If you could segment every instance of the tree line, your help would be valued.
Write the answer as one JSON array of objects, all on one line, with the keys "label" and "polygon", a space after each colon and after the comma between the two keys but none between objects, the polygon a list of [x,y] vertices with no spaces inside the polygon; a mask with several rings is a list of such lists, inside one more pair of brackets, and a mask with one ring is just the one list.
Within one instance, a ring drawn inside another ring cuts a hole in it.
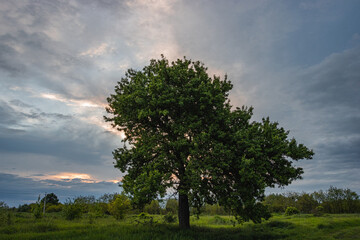
[{"label": "tree line", "polygon": [[272,213],[282,213],[286,212],[286,209],[290,207],[295,207],[299,212],[304,213],[316,213],[320,212],[333,214],[348,213],[360,213],[360,204],[359,195],[355,192],[349,189],[337,188],[331,185],[328,190],[324,191],[322,190],[311,193],[304,193],[290,192],[282,194],[271,194],[265,197],[264,203]]},{"label": "tree line", "polygon": [[[41,199],[39,197],[37,202],[29,204],[24,204],[12,208],[8,207],[6,203],[0,201],[0,219],[2,223],[11,222],[11,213],[20,212],[25,212],[32,213],[35,218],[42,218],[44,213],[61,212],[65,219],[70,220],[83,217],[85,215],[92,219],[109,215],[118,220],[124,219],[126,215],[149,214],[157,214],[164,215],[164,222],[174,222],[179,209],[179,203],[177,199],[167,199],[153,200],[140,209],[133,205],[131,201],[126,195],[117,193],[105,194],[98,198],[91,196],[80,196],[72,199],[68,199],[61,203],[55,193],[50,193]],[[326,213],[334,214],[349,213],[360,213],[360,202],[359,195],[355,192],[349,189],[338,188],[331,186],[328,190],[322,190],[311,193],[306,193],[290,192],[282,194],[271,194],[267,195],[262,203],[272,213],[279,213],[292,214],[301,213],[319,215]],[[201,207],[199,212],[197,208],[191,208],[189,212],[193,215],[203,214],[204,215],[231,215],[231,212],[218,204],[206,204]]]}]

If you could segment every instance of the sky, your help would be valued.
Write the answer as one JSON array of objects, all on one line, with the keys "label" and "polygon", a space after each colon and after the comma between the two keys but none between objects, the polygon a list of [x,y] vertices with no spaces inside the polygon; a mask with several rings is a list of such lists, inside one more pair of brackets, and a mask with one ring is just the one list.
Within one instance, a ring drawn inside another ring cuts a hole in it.
[{"label": "sky", "polygon": [[68,198],[91,195],[99,196],[103,194],[121,191],[118,184],[123,174],[113,167],[112,151],[121,145],[122,135],[103,121],[108,96],[114,91],[114,87],[128,68],[140,70],[152,59],[159,59],[162,53],[170,60],[185,57],[203,62],[211,75],[228,76],[234,85],[229,97],[233,107],[254,106],[254,121],[268,116],[290,132],[289,136],[304,144],[316,153],[313,159],[296,162],[296,166],[304,168],[303,178],[282,189],[267,189],[267,193],[288,191],[309,192],[328,189],[330,185],[360,192],[360,0],[311,0],[307,1],[227,0],[167,0],[71,0],[0,0],[0,200],[12,206],[36,201],[39,194],[53,192],[63,201]]}]

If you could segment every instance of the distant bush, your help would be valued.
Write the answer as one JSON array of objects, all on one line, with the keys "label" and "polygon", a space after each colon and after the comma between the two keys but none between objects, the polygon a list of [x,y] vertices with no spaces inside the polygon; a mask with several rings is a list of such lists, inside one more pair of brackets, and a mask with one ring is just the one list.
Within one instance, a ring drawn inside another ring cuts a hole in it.
[{"label": "distant bush", "polygon": [[212,221],[211,221],[213,224],[224,225],[228,223],[229,221],[226,219],[216,215],[217,216],[214,216]]},{"label": "distant bush", "polygon": [[153,220],[155,219],[153,217],[148,215],[147,213],[143,212],[138,215],[137,216],[135,219],[136,224],[148,225],[152,226],[154,224],[158,222]]},{"label": "distant bush", "polygon": [[205,205],[205,206],[201,208],[201,212],[205,214],[206,215],[226,215],[227,213],[223,207],[218,204],[212,204],[214,205],[206,204]]},{"label": "distant bush", "polygon": [[289,216],[290,215],[300,214],[299,213],[301,212],[295,207],[287,207],[286,212],[285,210],[285,215]]},{"label": "distant bush", "polygon": [[8,206],[5,202],[0,202],[0,226],[9,225],[13,224],[12,223],[12,214]]},{"label": "distant bush", "polygon": [[79,196],[74,199],[74,203],[78,205],[81,209],[82,213],[87,213],[92,206],[93,205],[94,205],[96,201],[94,196]]},{"label": "distant bush", "polygon": [[77,218],[81,218],[82,216],[82,209],[81,205],[75,202],[76,201],[71,201],[69,198],[65,203],[62,208],[62,213],[66,220],[73,220]]},{"label": "distant bush", "polygon": [[33,210],[33,216],[37,219],[38,219],[42,218],[43,214],[43,211],[40,205],[38,205],[34,207]]},{"label": "distant bush", "polygon": [[110,214],[116,218],[118,220],[124,219],[124,218],[126,214],[130,208],[130,200],[124,195],[117,195],[113,201],[109,203],[109,210]]},{"label": "distant bush", "polygon": [[168,214],[164,215],[163,219],[165,223],[173,223],[177,221],[177,217],[171,213],[166,213]]},{"label": "distant bush", "polygon": [[48,205],[50,206],[46,207],[46,212],[50,212],[48,213],[55,212],[61,212],[62,210],[63,205],[61,204],[54,205],[50,204]]},{"label": "distant bush", "polygon": [[318,206],[314,209],[313,214],[315,216],[322,216],[324,213],[324,208],[322,206]]},{"label": "distant bush", "polygon": [[178,210],[178,201],[175,199],[168,199],[166,203],[166,208],[165,206],[166,213],[168,213],[177,214]]},{"label": "distant bush", "polygon": [[43,210],[41,206],[40,200],[40,196],[39,194],[38,201],[37,200],[36,204],[32,204],[32,208],[33,216],[37,219],[38,219],[42,218],[43,214]]},{"label": "distant bush", "polygon": [[101,202],[97,202],[93,204],[89,207],[89,209],[88,213],[92,215],[95,218],[103,217],[105,214],[109,214],[108,208],[108,204]]},{"label": "distant bush", "polygon": [[31,212],[31,205],[27,204],[22,204],[24,205],[19,205],[17,209],[17,212]]},{"label": "distant bush", "polygon": [[159,201],[157,200],[152,200],[151,203],[146,205],[144,209],[144,211],[150,214],[160,214],[161,210],[159,203]]}]

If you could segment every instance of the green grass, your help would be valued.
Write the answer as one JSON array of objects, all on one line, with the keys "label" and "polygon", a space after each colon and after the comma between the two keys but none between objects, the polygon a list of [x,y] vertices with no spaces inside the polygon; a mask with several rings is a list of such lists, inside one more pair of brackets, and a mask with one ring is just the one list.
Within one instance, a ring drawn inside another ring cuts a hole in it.
[{"label": "green grass", "polygon": [[163,223],[162,216],[157,215],[153,216],[155,223],[151,224],[149,222],[141,223],[136,222],[136,216],[128,216],[124,221],[118,221],[110,216],[95,219],[92,224],[90,220],[86,215],[81,219],[71,221],[67,221],[62,218],[60,214],[49,214],[44,218],[36,221],[31,214],[22,213],[20,214],[13,214],[11,225],[3,224],[0,228],[0,239],[124,239],[129,240],[134,239],[172,239],[176,240],[201,239],[207,240],[216,239],[224,240],[229,239],[323,239],[360,239],[360,214],[352,214],[325,215],[321,217],[315,217],[305,214],[290,216],[276,215],[269,220],[259,224],[247,223],[234,225],[234,218],[226,216],[202,216],[198,219],[192,215],[191,220],[192,228],[185,231],[181,230],[177,227],[177,223],[171,224],[167,224]]}]

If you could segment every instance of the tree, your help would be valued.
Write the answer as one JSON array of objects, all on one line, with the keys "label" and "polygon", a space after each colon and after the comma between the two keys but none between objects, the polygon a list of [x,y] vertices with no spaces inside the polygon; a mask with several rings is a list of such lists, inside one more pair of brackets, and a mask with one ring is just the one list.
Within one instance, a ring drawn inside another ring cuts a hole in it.
[{"label": "tree", "polygon": [[239,221],[249,221],[260,222],[262,217],[270,217],[265,207],[261,203],[264,197],[264,191],[266,187],[282,186],[290,184],[293,180],[300,178],[303,172],[302,168],[293,166],[293,160],[310,159],[314,153],[302,144],[297,144],[296,139],[287,139],[288,132],[267,118],[259,122],[250,122],[253,108],[243,107],[232,110],[228,96],[232,86],[226,75],[223,81],[218,76],[208,77],[207,70],[201,62],[193,62],[185,58],[171,63],[163,56],[160,60],[151,60],[149,65],[140,70],[129,69],[115,87],[115,92],[107,98],[109,105],[106,109],[110,116],[105,116],[105,120],[124,133],[123,146],[114,150],[113,155],[116,162],[115,167],[126,173],[122,181],[122,186],[129,195],[133,204],[141,208],[159,195],[163,197],[168,189],[174,189],[178,194],[179,206],[178,215],[180,228],[189,228],[189,206],[200,208],[205,203],[212,204],[217,203],[233,213]]},{"label": "tree", "polygon": [[53,204],[55,205],[59,204],[59,200],[57,196],[53,193],[48,193],[50,194],[46,194],[46,196],[42,198],[41,203],[44,204],[44,200],[46,197],[46,204]]},{"label": "tree", "polygon": [[314,198],[312,194],[305,193],[301,193],[297,198],[296,205],[300,212],[305,213],[310,213],[314,211],[318,205],[317,201]]}]

